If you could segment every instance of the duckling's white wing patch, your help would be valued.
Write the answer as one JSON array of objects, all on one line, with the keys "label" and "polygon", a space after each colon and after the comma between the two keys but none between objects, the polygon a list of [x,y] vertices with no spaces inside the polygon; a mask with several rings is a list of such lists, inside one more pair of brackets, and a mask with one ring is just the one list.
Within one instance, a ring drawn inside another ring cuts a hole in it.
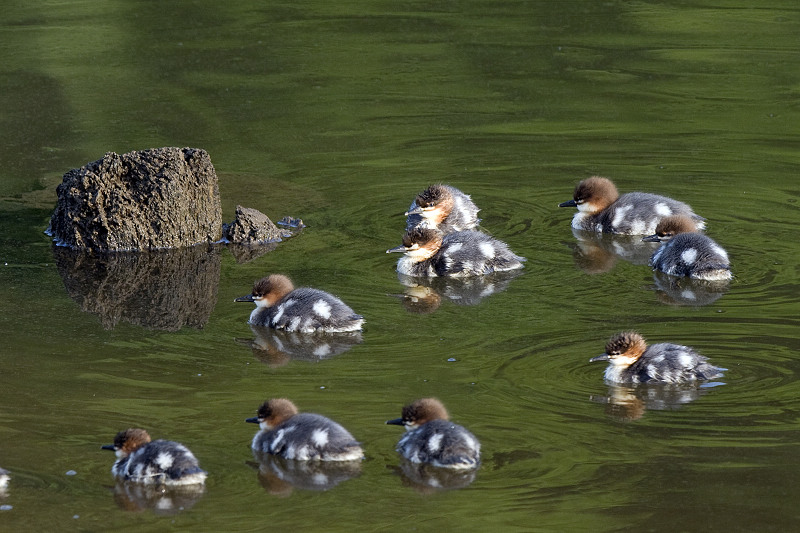
[{"label": "duckling's white wing patch", "polygon": [[681,253],[681,259],[689,265],[693,264],[696,261],[698,253],[697,249],[693,248],[689,248]]},{"label": "duckling's white wing patch", "polygon": [[155,463],[163,470],[167,470],[173,465],[174,461],[174,457],[170,454],[166,452],[160,452],[155,459]]},{"label": "duckling's white wing patch", "polygon": [[672,213],[672,209],[666,204],[661,202],[657,202],[654,206],[655,213],[663,217],[670,216]]},{"label": "duckling's white wing patch", "polygon": [[329,440],[328,433],[328,429],[315,429],[312,433],[311,438],[315,445],[321,448],[327,445]]},{"label": "duckling's white wing patch", "polygon": [[494,258],[496,254],[495,248],[491,242],[483,242],[479,244],[479,248],[482,254],[486,257],[490,259]]},{"label": "duckling's white wing patch", "polygon": [[437,433],[430,438],[427,443],[427,447],[430,453],[434,454],[440,450],[443,438],[443,434]]},{"label": "duckling's white wing patch", "polygon": [[612,226],[616,227],[620,225],[623,221],[628,213],[633,207],[632,205],[625,205],[615,210],[614,216],[612,220]]},{"label": "duckling's white wing patch", "polygon": [[331,316],[331,311],[332,309],[330,304],[324,300],[321,299],[316,301],[313,305],[313,309],[315,313],[324,319],[329,319]]}]

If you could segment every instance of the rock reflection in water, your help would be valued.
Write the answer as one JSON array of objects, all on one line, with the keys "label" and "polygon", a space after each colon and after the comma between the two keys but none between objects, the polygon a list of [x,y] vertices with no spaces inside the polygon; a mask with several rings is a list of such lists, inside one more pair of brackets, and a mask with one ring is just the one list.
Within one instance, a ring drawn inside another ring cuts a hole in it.
[{"label": "rock reflection in water", "polygon": [[139,512],[149,510],[161,515],[173,515],[190,508],[198,502],[204,493],[205,489],[203,484],[167,487],[163,485],[148,485],[119,482],[114,488],[114,499],[117,505],[123,510]]},{"label": "rock reflection in water", "polygon": [[652,254],[657,250],[659,243],[646,242],[642,241],[642,236],[619,235],[578,230],[573,228],[572,232],[577,242],[568,244],[573,248],[573,256],[576,266],[588,274],[595,274],[609,272],[614,268],[618,259],[622,259],[636,265],[647,265]]},{"label": "rock reflection in water", "polygon": [[360,476],[361,472],[361,461],[302,461],[290,460],[254,450],[253,455],[257,462],[259,482],[269,494],[287,496],[291,494],[294,489],[320,491],[326,491],[345,481]]},{"label": "rock reflection in water", "polygon": [[470,485],[475,479],[477,475],[477,468],[467,469],[456,469],[437,467],[424,463],[416,463],[403,459],[398,467],[392,467],[401,476],[403,484],[412,488],[418,492],[425,494],[448,490],[461,489]]},{"label": "rock reflection in water", "polygon": [[253,245],[241,244],[228,244],[227,248],[235,259],[238,264],[244,264],[252,261],[263,255],[276,249],[280,243],[277,242]]},{"label": "rock reflection in water", "polygon": [[216,304],[220,273],[220,258],[218,249],[202,245],[193,247],[147,252],[87,253],[63,247],[53,247],[54,259],[68,294],[80,305],[82,310],[98,315],[104,328],[112,330],[120,320],[156,330],[176,331],[185,326],[201,328],[206,324]]},{"label": "rock reflection in water", "polygon": [[662,383],[630,385],[609,385],[608,396],[591,396],[592,401],[606,405],[605,411],[608,416],[619,421],[628,422],[640,419],[648,409],[655,410],[675,410],[698,399],[715,386],[724,385],[720,382],[708,382],[706,383],[668,384]]},{"label": "rock reflection in water", "polygon": [[660,301],[666,304],[682,306],[704,306],[714,303],[726,293],[729,288],[729,281],[714,281],[698,280],[686,277],[677,277],[668,275],[661,272],[654,272],[654,288]]},{"label": "rock reflection in water", "polygon": [[288,332],[251,324],[250,327],[255,336],[253,340],[243,339],[236,340],[250,346],[255,357],[262,362],[272,367],[283,366],[292,360],[317,361],[327,359],[342,354],[363,341],[362,337],[360,332],[341,333],[308,333]]},{"label": "rock reflection in water", "polygon": [[462,278],[442,277],[413,277],[398,273],[398,279],[405,288],[403,294],[397,295],[403,300],[403,304],[408,312],[422,314],[431,313],[437,310],[443,300],[448,300],[457,305],[478,305],[484,298],[506,290],[511,280],[522,274],[523,270],[512,270],[514,271],[498,272],[484,276],[474,276]]}]

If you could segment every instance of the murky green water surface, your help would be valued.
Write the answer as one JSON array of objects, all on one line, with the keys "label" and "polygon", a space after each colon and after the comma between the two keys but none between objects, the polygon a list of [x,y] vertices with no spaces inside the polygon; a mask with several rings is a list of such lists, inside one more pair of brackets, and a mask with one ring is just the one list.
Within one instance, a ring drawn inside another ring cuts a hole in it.
[{"label": "murky green water surface", "polygon": [[[800,448],[800,321],[797,98],[800,93],[800,12],[794,2],[728,2],[261,2],[10,2],[0,22],[0,143],[0,287],[5,310],[0,316],[0,466],[13,471],[12,483],[0,500],[0,530],[287,530],[783,531],[796,529]],[[152,257],[95,264],[51,247],[44,233],[62,174],[114,150],[119,153],[163,145],[206,148],[219,174],[225,221],[240,203],[272,216],[299,215],[308,226],[300,235],[247,263],[223,247],[180,259],[173,271]],[[709,219],[709,234],[730,252],[736,278],[727,291],[703,293],[653,276],[647,267],[614,255],[620,241],[579,241],[570,230],[571,211],[555,206],[570,197],[576,181],[593,174],[610,176],[622,191],[643,190],[679,197]],[[529,259],[522,276],[497,282],[498,292],[481,298],[475,293],[407,300],[386,249],[399,244],[408,203],[427,184],[442,181],[468,191],[482,210],[482,227]],[[278,395],[342,422],[364,445],[367,455],[359,475],[327,491],[302,490],[260,473],[248,447],[255,427],[244,422],[264,399]],[[324,359],[291,357],[245,323],[251,308],[232,301],[268,272],[285,272],[299,283],[333,291],[368,319],[362,342]],[[484,463],[472,482],[453,490],[421,489],[401,473],[395,451],[399,428],[384,425],[409,399],[437,395],[483,443]],[[204,495],[172,515],[114,493],[110,455],[99,448],[130,425],[188,444],[210,475]],[[652,341],[688,343],[728,370],[723,385],[689,390],[611,389],[602,382],[603,364],[589,364],[611,334],[632,327]],[[184,294],[167,298],[155,273],[168,271]]]}]

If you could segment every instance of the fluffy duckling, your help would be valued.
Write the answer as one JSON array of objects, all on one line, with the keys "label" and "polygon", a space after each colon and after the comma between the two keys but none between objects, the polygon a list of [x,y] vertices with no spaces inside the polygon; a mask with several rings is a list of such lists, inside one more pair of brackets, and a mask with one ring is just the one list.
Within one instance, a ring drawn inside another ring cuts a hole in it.
[{"label": "fluffy duckling", "polygon": [[477,467],[480,459],[480,443],[474,435],[462,426],[450,422],[448,414],[442,403],[434,398],[422,398],[402,408],[402,417],[387,421],[386,424],[404,426],[407,432],[399,441],[396,449],[403,457],[414,463],[426,463],[435,466],[456,469],[467,469]]},{"label": "fluffy duckling", "polygon": [[273,274],[258,281],[254,285],[252,294],[236,298],[234,302],[253,302],[258,307],[250,314],[249,323],[258,326],[265,326],[280,330],[305,333],[322,332],[334,333],[359,331],[364,321],[363,316],[357,314],[336,296],[321,290],[310,288],[295,288],[287,275]]},{"label": "fluffy duckling", "polygon": [[561,203],[558,207],[576,207],[579,211],[573,216],[572,227],[581,230],[632,235],[648,235],[653,233],[659,221],[666,216],[681,214],[692,218],[700,229],[705,227],[704,219],[693,212],[690,206],[682,202],[663,196],[648,193],[636,192],[627,193],[620,196],[613,182],[606,178],[595,176],[583,180],[576,186],[572,200]]},{"label": "fluffy duckling", "polygon": [[118,459],[112,467],[112,474],[121,481],[155,485],[190,485],[203,483],[208,474],[200,468],[197,460],[190,450],[180,443],[163,440],[151,441],[151,436],[143,429],[133,428],[117,433],[113,445],[105,445],[101,448],[114,451]]},{"label": "fluffy duckling", "polygon": [[713,366],[702,356],[690,347],[668,343],[661,343],[648,346],[642,336],[635,332],[622,332],[612,337],[606,345],[604,354],[590,359],[590,362],[601,361],[610,361],[605,371],[605,380],[616,383],[644,383],[648,382],[683,383],[714,379],[722,376],[726,369]]},{"label": "fluffy duckling", "polygon": [[407,219],[406,231],[416,228],[438,229],[444,233],[451,233],[475,228],[479,222],[477,215],[479,209],[467,194],[454,187],[438,184],[431,186],[419,193],[406,213]]},{"label": "fluffy duckling", "polygon": [[418,228],[407,232],[403,238],[403,244],[387,251],[387,253],[402,252],[406,254],[398,260],[397,271],[401,274],[412,276],[444,276],[459,277],[489,274],[522,268],[525,258],[515,255],[505,243],[480,232],[472,231],[461,231],[445,235],[439,230]]},{"label": "fluffy duckling", "polygon": [[260,406],[255,417],[246,419],[246,422],[259,424],[261,429],[254,437],[251,446],[253,450],[278,456],[291,460],[350,461],[362,459],[364,455],[361,447],[351,434],[339,424],[319,414],[307,413],[300,413],[295,405],[288,399],[271,399]]},{"label": "fluffy duckling", "polygon": [[705,235],[697,232],[697,224],[690,218],[683,215],[675,215],[662,219],[657,226],[654,234],[643,238],[644,241],[659,242],[663,243],[651,256],[649,264],[653,269],[661,271],[669,275],[711,281],[723,281],[733,279],[727,252],[714,241]]}]

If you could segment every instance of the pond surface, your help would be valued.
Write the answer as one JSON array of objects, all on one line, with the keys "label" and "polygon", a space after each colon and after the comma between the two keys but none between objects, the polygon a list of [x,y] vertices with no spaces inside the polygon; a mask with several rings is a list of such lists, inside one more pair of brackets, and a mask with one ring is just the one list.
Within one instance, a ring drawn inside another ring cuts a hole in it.
[{"label": "pond surface", "polygon": [[[799,179],[800,11],[795,2],[428,2],[25,2],[11,0],[0,23],[0,143],[0,287],[5,310],[0,316],[0,464],[14,476],[0,500],[0,530],[145,530],[440,531],[784,531],[796,529],[800,514],[800,362]],[[54,248],[44,234],[62,174],[104,155],[163,146],[206,148],[216,166],[226,222],[240,203],[273,217],[300,216],[308,226],[298,235],[250,261],[224,247],[139,257],[89,258]],[[571,197],[576,181],[594,174],[612,177],[621,191],[642,190],[679,198],[708,219],[708,234],[729,251],[736,279],[721,291],[655,277],[623,239],[583,239],[570,231],[571,210],[555,207]],[[459,186],[481,207],[482,227],[528,260],[521,275],[484,285],[411,287],[399,280],[387,249],[400,243],[406,209],[416,193],[435,181]],[[264,399],[283,396],[340,422],[362,442],[367,456],[359,471],[332,473],[336,486],[323,491],[279,479],[276,471],[303,478],[286,465],[257,462],[248,448],[255,427],[244,422]],[[306,339],[276,338],[245,324],[251,308],[232,301],[270,271],[337,294],[367,319],[361,341],[309,347]],[[427,477],[451,489],[421,488],[417,472],[404,471],[394,450],[400,428],[385,425],[409,400],[436,395],[483,443],[483,464],[473,478]],[[689,344],[727,370],[723,383],[698,389],[614,388],[603,383],[603,363],[588,364],[612,333],[635,328],[651,341]],[[171,495],[179,511],[168,512],[161,496],[113,486],[110,454],[99,449],[126,427],[145,427],[154,435],[187,443],[209,474],[204,495]]]}]

